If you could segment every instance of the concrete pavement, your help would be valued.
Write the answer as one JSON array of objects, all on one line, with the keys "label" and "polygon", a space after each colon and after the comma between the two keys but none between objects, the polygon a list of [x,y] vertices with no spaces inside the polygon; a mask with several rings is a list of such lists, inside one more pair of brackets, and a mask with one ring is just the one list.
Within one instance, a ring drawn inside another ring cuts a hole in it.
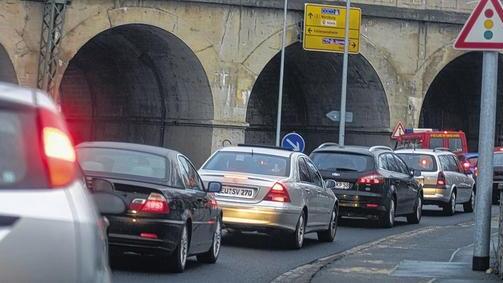
[{"label": "concrete pavement", "polygon": [[[367,246],[330,263],[322,268],[312,276],[310,282],[350,282],[354,283],[363,282],[451,282],[499,282],[497,276],[493,274],[480,272],[473,272],[471,269],[473,233],[473,221],[464,223],[445,226],[431,226],[388,237],[383,240],[372,243]],[[496,251],[498,223],[494,217],[492,225],[492,257]]]}]

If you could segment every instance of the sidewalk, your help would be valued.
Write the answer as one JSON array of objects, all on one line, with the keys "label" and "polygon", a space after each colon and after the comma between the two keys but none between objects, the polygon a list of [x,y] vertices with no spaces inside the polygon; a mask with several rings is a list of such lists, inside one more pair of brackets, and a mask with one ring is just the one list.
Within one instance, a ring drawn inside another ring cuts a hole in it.
[{"label": "sidewalk", "polygon": [[[471,270],[471,265],[473,250],[473,222],[448,226],[440,226],[428,227],[407,233],[389,237],[382,241],[348,254],[341,258],[323,267],[312,277],[311,282],[319,283],[324,282],[349,282],[353,283],[364,282],[429,282],[501,282],[495,274],[488,274],[481,272],[475,272]],[[498,223],[493,217],[492,225],[491,256],[494,257],[498,241],[497,235]]]}]

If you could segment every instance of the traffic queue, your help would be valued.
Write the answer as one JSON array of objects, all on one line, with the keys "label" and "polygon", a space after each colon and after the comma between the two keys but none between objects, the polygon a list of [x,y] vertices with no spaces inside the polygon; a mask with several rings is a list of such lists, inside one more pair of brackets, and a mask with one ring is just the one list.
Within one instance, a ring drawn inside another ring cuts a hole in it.
[{"label": "traffic queue", "polygon": [[[187,156],[175,150],[147,145],[117,142],[85,142],[73,148],[65,122],[53,101],[43,93],[7,85],[0,85],[0,155],[9,163],[0,163],[0,197],[4,203],[0,206],[0,271],[6,281],[37,281],[33,276],[41,276],[58,281],[110,282],[108,256],[113,259],[128,254],[157,256],[162,265],[175,272],[184,272],[188,256],[196,256],[198,261],[211,264],[216,262],[220,254],[223,228],[229,233],[257,232],[271,234],[295,249],[303,248],[305,234],[315,233],[321,242],[334,242],[339,220],[344,217],[376,220],[382,227],[393,228],[396,217],[405,217],[408,223],[416,224],[421,221],[423,204],[439,205],[447,215],[453,215],[459,203],[467,213],[473,211],[476,188],[476,164],[463,148],[464,144],[461,137],[433,131],[424,131],[429,138],[403,139],[398,150],[385,146],[343,146],[330,142],[318,146],[309,156],[299,151],[266,145],[248,145],[226,146],[215,151],[198,170]],[[16,248],[22,239],[41,255],[51,248],[51,260],[33,258],[33,254],[18,253]],[[495,158],[498,179],[495,184],[502,184],[503,150],[498,148]],[[459,138],[462,142],[434,142],[445,138]],[[64,273],[52,273],[55,264],[66,269]],[[53,249],[60,246],[62,235],[65,240],[65,248]],[[26,271],[19,275],[19,264]],[[466,163],[459,162],[462,155],[466,157]]]}]

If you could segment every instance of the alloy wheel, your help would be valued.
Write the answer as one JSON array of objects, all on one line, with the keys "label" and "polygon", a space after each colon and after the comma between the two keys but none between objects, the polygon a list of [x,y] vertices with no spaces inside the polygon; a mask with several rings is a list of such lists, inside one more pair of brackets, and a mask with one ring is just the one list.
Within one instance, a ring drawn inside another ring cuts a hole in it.
[{"label": "alloy wheel", "polygon": [[214,257],[216,258],[218,256],[221,245],[221,225],[219,220],[217,220],[217,224],[215,234],[214,233],[213,245]]},{"label": "alloy wheel", "polygon": [[180,244],[180,262],[183,268],[185,267],[186,262],[187,258],[188,246],[188,240],[187,229],[185,226],[182,231],[182,234]]}]

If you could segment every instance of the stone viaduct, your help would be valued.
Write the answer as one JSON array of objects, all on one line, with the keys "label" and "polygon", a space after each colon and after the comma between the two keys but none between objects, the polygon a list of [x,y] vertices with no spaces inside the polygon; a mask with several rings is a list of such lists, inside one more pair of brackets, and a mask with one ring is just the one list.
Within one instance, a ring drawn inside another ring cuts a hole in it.
[{"label": "stone viaduct", "polygon": [[[76,142],[87,140],[120,140],[173,147],[189,155],[198,165],[227,139],[232,143],[273,143],[276,115],[282,24],[282,0],[200,0],[168,1],[74,0],[67,7],[56,76],[57,91],[51,94],[60,103]],[[354,5],[362,9],[361,55],[350,55],[347,110],[354,113],[354,121],[347,126],[347,143],[358,144],[388,143],[391,130],[398,121],[402,121],[409,127],[427,127],[464,130],[469,137],[471,148],[476,149],[480,94],[481,54],[456,51],[451,46],[476,1],[444,0],[354,0]],[[339,109],[342,56],[337,54],[308,52],[302,50],[299,35],[305,0],[289,0],[283,131],[296,131],[306,136],[308,151],[323,141],[337,141],[338,126],[325,117],[326,112]],[[37,84],[43,1],[0,1],[0,79],[32,88]],[[344,4],[340,1],[312,1],[321,3]],[[503,135],[502,122],[498,122],[498,135]],[[498,121],[503,111],[499,100]]]}]

